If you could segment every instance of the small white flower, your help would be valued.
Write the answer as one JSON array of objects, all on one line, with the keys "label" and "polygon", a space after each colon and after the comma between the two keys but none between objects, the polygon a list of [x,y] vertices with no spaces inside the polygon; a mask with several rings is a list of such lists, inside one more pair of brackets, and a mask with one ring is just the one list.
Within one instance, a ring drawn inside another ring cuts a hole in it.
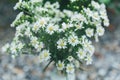
[{"label": "small white flower", "polygon": [[100,20],[100,14],[99,16],[98,12],[93,12],[92,15],[93,13],[92,18],[96,20]]},{"label": "small white flower", "polygon": [[97,26],[97,30],[96,28],[97,33],[99,36],[103,36],[105,31],[103,27],[99,26]]},{"label": "small white flower", "polygon": [[79,44],[79,41],[77,36],[73,33],[72,35],[68,37],[68,42],[73,46],[77,46],[75,45]]},{"label": "small white flower", "polygon": [[70,27],[69,26],[69,25],[65,23],[62,23],[62,29],[65,30]]},{"label": "small white flower", "polygon": [[57,9],[60,7],[59,3],[57,2],[56,1],[53,5],[54,8]]},{"label": "small white flower", "polygon": [[73,13],[75,14],[71,16],[71,21],[75,21],[80,22],[78,21],[85,22],[86,20],[86,19],[82,14],[78,13]]},{"label": "small white flower", "polygon": [[[20,12],[17,16],[15,20],[12,22],[11,27],[15,27],[16,23],[24,14],[23,12]],[[23,23],[24,24],[27,22]]]},{"label": "small white flower", "polygon": [[44,6],[46,8],[48,8],[53,9],[53,5],[50,5],[52,4],[48,1],[47,1]]},{"label": "small white flower", "polygon": [[67,44],[66,40],[64,39],[59,39],[57,42],[57,48],[59,49],[63,49],[61,48],[65,49]]},{"label": "small white flower", "polygon": [[43,47],[44,49],[44,45],[43,42],[40,42],[39,44],[35,46],[35,47],[38,53],[39,52],[40,52]]},{"label": "small white flower", "polygon": [[58,63],[56,65],[58,70],[63,70],[65,65],[64,62],[58,61]]},{"label": "small white flower", "polygon": [[87,65],[92,64],[92,60],[93,61],[91,56],[87,55],[86,59],[85,60]]},{"label": "small white flower", "polygon": [[40,53],[43,57],[44,61],[46,61],[50,59],[51,52],[50,54],[49,50],[44,50]]},{"label": "small white flower", "polygon": [[83,9],[85,13],[86,13],[88,17],[90,17],[94,14],[93,13],[90,9],[91,8],[85,8]]},{"label": "small white flower", "polygon": [[42,18],[38,20],[38,25],[41,27],[45,27],[45,26],[47,23],[47,18]]},{"label": "small white flower", "polygon": [[90,37],[92,37],[94,34],[94,30],[90,28],[87,28],[85,31],[87,36]]},{"label": "small white flower", "polygon": [[105,18],[103,22],[104,24],[104,26],[108,27],[110,24],[108,18]]},{"label": "small white flower", "polygon": [[70,0],[71,2],[75,2],[77,0]]},{"label": "small white flower", "polygon": [[73,12],[69,10],[63,10],[63,13],[67,15],[69,17],[71,17],[73,14]]},{"label": "small white flower", "polygon": [[58,30],[58,26],[57,25],[49,24],[47,27],[46,32],[50,34],[51,35],[56,31]]},{"label": "small white flower", "polygon": [[28,37],[32,36],[32,32],[30,31],[30,27],[27,27],[24,34]]},{"label": "small white flower", "polygon": [[14,5],[14,10],[18,9],[21,5],[22,4],[22,0],[19,0],[18,4],[17,2],[15,6]]},{"label": "small white flower", "polygon": [[67,58],[70,62],[74,60],[75,59],[71,56],[67,56],[69,57]]},{"label": "small white flower", "polygon": [[85,38],[82,43],[85,48],[86,48],[93,43],[89,40]]},{"label": "small white flower", "polygon": [[88,45],[86,48],[86,50],[91,54],[88,54],[92,56],[95,51],[95,49],[93,45]]},{"label": "small white flower", "polygon": [[17,52],[17,46],[15,42],[12,42],[11,45],[10,50],[12,54],[16,54]]},{"label": "small white flower", "polygon": [[39,43],[37,37],[32,36],[30,40],[31,40],[31,42],[32,46],[36,47]]},{"label": "small white flower", "polygon": [[36,34],[40,28],[39,24],[37,22],[35,23],[34,24],[32,28],[32,29]]},{"label": "small white flower", "polygon": [[66,72],[69,74],[73,74],[75,70],[74,67],[74,65],[72,64],[67,64],[66,68]]},{"label": "small white flower", "polygon": [[95,50],[94,45],[93,47],[91,43],[93,43],[89,40],[85,39],[83,43],[84,49],[86,51],[90,53],[91,56],[93,54]]},{"label": "small white flower", "polygon": [[94,37],[95,37],[95,41],[98,42],[99,42],[98,36],[97,32]]},{"label": "small white flower", "polygon": [[80,48],[79,48],[77,52],[76,52],[78,56],[80,59],[84,59],[86,55],[86,51]]},{"label": "small white flower", "polygon": [[42,2],[44,0],[30,0],[31,3],[35,3]]},{"label": "small white flower", "polygon": [[7,52],[7,51],[10,46],[8,43],[6,44],[2,47],[2,52]]},{"label": "small white flower", "polygon": [[100,4],[92,0],[91,4],[94,8],[99,10],[100,8]]},{"label": "small white flower", "polygon": [[100,11],[100,16],[103,20],[104,19],[107,17],[106,11]]},{"label": "small white flower", "polygon": [[82,21],[80,24],[75,25],[76,29],[74,30],[76,30],[84,28],[83,25]]},{"label": "small white flower", "polygon": [[18,50],[21,51],[21,50],[24,46],[24,44],[20,42],[19,42],[17,46]]},{"label": "small white flower", "polygon": [[78,62],[76,59],[74,63],[76,68],[79,68],[80,66],[79,60]]}]

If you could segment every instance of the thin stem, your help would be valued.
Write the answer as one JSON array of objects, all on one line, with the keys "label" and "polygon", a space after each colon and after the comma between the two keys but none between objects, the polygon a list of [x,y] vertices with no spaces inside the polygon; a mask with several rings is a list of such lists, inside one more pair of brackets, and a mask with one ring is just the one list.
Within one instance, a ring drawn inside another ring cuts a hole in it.
[{"label": "thin stem", "polygon": [[48,67],[50,64],[50,62],[51,64],[53,60],[51,60],[46,66],[43,70],[44,73]]}]

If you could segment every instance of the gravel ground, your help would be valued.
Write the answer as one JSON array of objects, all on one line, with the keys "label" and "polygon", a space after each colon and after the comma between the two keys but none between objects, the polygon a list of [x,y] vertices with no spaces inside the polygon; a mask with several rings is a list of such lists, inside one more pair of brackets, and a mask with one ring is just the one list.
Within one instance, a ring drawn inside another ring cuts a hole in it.
[{"label": "gravel ground", "polygon": [[[111,23],[114,24],[105,30],[107,30],[105,35],[101,38],[99,43],[94,43],[94,44],[96,48],[95,56],[93,57],[94,61],[93,64],[85,68],[85,71],[80,71],[76,72],[76,80],[120,80],[120,42],[120,25],[119,20],[120,22],[120,16],[118,15],[119,16],[114,16],[110,17]],[[45,65],[43,64],[39,64],[38,59],[36,56],[28,55],[21,56],[16,58],[17,59],[12,59],[9,55],[0,51],[0,80],[57,80],[65,80],[65,77],[60,74],[60,73],[56,71],[52,65],[51,65],[44,74],[42,71],[42,70]],[[3,22],[1,19],[0,22],[0,48],[6,43],[11,41],[14,36],[14,29],[5,27],[6,28],[1,27],[1,25],[4,26],[8,25],[11,21],[7,21],[10,19],[7,17],[10,16],[6,12],[7,16],[5,18],[1,17],[2,15],[0,14],[0,18],[4,19]],[[10,9],[4,9],[4,11],[8,10]],[[117,26],[118,27],[113,27],[113,25]],[[0,5],[0,9],[2,8]],[[1,6],[1,2],[0,4]],[[57,76],[56,74],[57,72]],[[14,19],[14,16],[13,17]]]}]

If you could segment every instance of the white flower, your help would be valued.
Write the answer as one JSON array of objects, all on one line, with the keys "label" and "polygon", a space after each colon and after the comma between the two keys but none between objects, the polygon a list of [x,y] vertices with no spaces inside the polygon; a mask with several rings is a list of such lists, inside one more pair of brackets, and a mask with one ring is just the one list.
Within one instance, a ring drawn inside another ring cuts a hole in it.
[{"label": "white flower", "polygon": [[15,36],[17,37],[21,37],[19,36],[23,37],[23,36],[22,32],[16,31]]},{"label": "white flower", "polygon": [[93,45],[88,45],[86,48],[86,50],[91,54],[88,54],[92,56],[95,51],[95,49]]},{"label": "white flower", "polygon": [[73,46],[77,46],[75,45],[79,44],[79,41],[77,36],[73,33],[71,33],[73,34],[68,37],[68,42]]},{"label": "white flower", "polygon": [[17,52],[17,46],[15,42],[12,42],[11,45],[10,50],[12,54],[16,54]]},{"label": "white flower", "polygon": [[103,20],[104,19],[107,17],[106,11],[102,10],[104,11],[100,11],[100,16]]},{"label": "white flower", "polygon": [[70,0],[71,2],[75,2],[77,0]]},{"label": "white flower", "polygon": [[57,42],[57,48],[59,49],[63,49],[61,48],[65,49],[67,44],[66,40],[64,39],[59,39]]},{"label": "white flower", "polygon": [[75,59],[71,56],[67,56],[69,57],[67,58],[70,62],[74,60]]},{"label": "white flower", "polygon": [[73,13],[75,14],[71,16],[71,21],[75,21],[80,22],[78,21],[85,22],[86,20],[86,19],[82,14],[78,13]]},{"label": "white flower", "polygon": [[94,8],[99,10],[100,6],[100,4],[92,0],[91,4]]},{"label": "white flower", "polygon": [[59,3],[57,2],[56,1],[53,5],[54,8],[57,9],[60,7]]},{"label": "white flower", "polygon": [[45,26],[47,23],[48,18],[42,18],[38,20],[38,25],[41,27],[45,27]]},{"label": "white flower", "polygon": [[32,46],[36,47],[39,43],[37,37],[32,36],[30,39],[31,41]]},{"label": "white flower", "polygon": [[[45,8],[52,9],[54,10],[55,9],[53,4],[51,4],[48,0],[44,5]],[[54,12],[50,10],[49,14],[50,12]]]},{"label": "white flower", "polygon": [[63,70],[65,65],[64,62],[58,61],[58,63],[56,65],[58,70]]},{"label": "white flower", "polygon": [[64,31],[71,27],[73,27],[73,24],[68,23],[67,25],[64,21],[62,24],[62,28],[59,29],[59,32],[66,32]]},{"label": "white flower", "polygon": [[92,18],[96,20],[100,20],[100,14],[99,16],[98,12],[93,12],[92,15],[93,13]]},{"label": "white flower", "polygon": [[90,17],[94,14],[93,13],[90,9],[91,8],[84,8],[83,11],[84,9],[84,13],[86,13],[88,17]]},{"label": "white flower", "polygon": [[95,37],[95,41],[98,42],[99,42],[98,36],[97,32],[94,37]]},{"label": "white flower", "polygon": [[79,68],[80,66],[79,60],[78,62],[76,59],[74,63],[76,68]]},{"label": "white flower", "polygon": [[92,60],[93,61],[91,56],[87,55],[86,59],[85,60],[87,65],[92,64]]},{"label": "white flower", "polygon": [[24,44],[20,42],[19,42],[17,46],[17,47],[20,52],[22,48],[23,48],[25,44]]},{"label": "white flower", "polygon": [[86,55],[86,51],[80,48],[79,48],[77,52],[76,52],[78,56],[80,59],[84,59]]},{"label": "white flower", "polygon": [[34,23],[33,27],[32,28],[32,29],[36,34],[40,28],[39,24],[38,23]]},{"label": "white flower", "polygon": [[31,4],[32,3],[42,2],[44,0],[30,0]]},{"label": "white flower", "polygon": [[107,13],[105,4],[101,4],[99,12],[101,16],[102,17],[104,17],[108,15],[105,13]]},{"label": "white flower", "polygon": [[75,70],[74,67],[74,65],[72,64],[67,64],[66,68],[66,72],[69,74],[73,74]]},{"label": "white flower", "polygon": [[69,17],[71,17],[73,14],[73,12],[69,10],[65,10],[67,9],[63,10],[63,13],[67,15]]},{"label": "white flower", "polygon": [[91,56],[93,54],[95,50],[94,46],[91,45],[92,42],[90,40],[86,39],[83,41],[83,46],[85,51],[89,52]]},{"label": "white flower", "polygon": [[86,48],[90,45],[91,45],[92,42],[89,40],[85,38],[82,43],[85,48]]},{"label": "white flower", "polygon": [[[23,12],[20,12],[17,16],[15,20],[12,22],[11,27],[15,27],[16,23],[24,14]],[[26,23],[26,22],[25,21],[25,23]],[[23,22],[23,24],[24,24],[24,23]]]},{"label": "white flower", "polygon": [[88,28],[85,30],[87,36],[90,37],[92,37],[94,34],[94,29]]},{"label": "white flower", "polygon": [[6,44],[2,47],[2,52],[7,52],[7,51],[10,46],[8,43]]},{"label": "white flower", "polygon": [[96,28],[97,33],[99,36],[103,36],[105,31],[103,27],[99,26],[97,26],[97,30]]},{"label": "white flower", "polygon": [[50,54],[49,50],[44,50],[40,53],[43,57],[44,61],[46,61],[50,59],[51,57],[50,58],[51,52]]},{"label": "white flower", "polygon": [[108,27],[110,24],[108,18],[105,18],[103,22],[104,24],[104,26]]},{"label": "white flower", "polygon": [[47,27],[46,32],[50,34],[51,35],[55,32],[53,31],[57,31],[58,30],[58,26],[57,25],[49,24]]},{"label": "white flower", "polygon": [[43,47],[44,49],[44,45],[43,42],[41,42],[35,46],[35,49],[38,51],[36,52],[40,52]]},{"label": "white flower", "polygon": [[24,34],[28,37],[32,36],[32,32],[30,31],[30,27],[27,27]]},{"label": "white flower", "polygon": [[69,26],[69,25],[65,23],[62,23],[62,29],[65,30],[70,27]]},{"label": "white flower", "polygon": [[21,5],[22,4],[22,0],[19,0],[18,4],[17,2],[15,6],[14,5],[14,10],[18,9]]},{"label": "white flower", "polygon": [[85,27],[83,27],[83,22],[82,22],[79,24],[75,25],[76,29],[75,30],[81,29]]}]

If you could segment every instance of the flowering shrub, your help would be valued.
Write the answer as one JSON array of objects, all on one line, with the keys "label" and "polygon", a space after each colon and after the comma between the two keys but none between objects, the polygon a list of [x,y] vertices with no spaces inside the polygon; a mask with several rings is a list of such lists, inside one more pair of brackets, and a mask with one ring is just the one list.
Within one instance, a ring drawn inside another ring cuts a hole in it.
[{"label": "flowering shrub", "polygon": [[95,39],[96,42],[98,42],[98,37],[103,35],[105,30],[104,27],[105,26],[107,27],[109,24],[109,22],[106,11],[106,8],[104,4],[100,4],[92,0],[86,1],[88,0],[70,0],[65,6],[64,4],[64,8],[59,5],[59,4],[61,0],[58,2],[50,2],[50,0],[19,0],[19,2],[15,5],[14,9],[16,10],[16,9],[20,11],[15,20],[11,25],[11,27],[15,27],[16,31],[15,36],[12,42],[7,44],[3,47],[3,51],[6,52],[10,53],[13,57],[24,54],[30,54],[37,55],[39,58],[39,62],[43,62],[47,61],[51,62],[55,62],[57,69],[65,73],[66,74],[72,74],[75,72],[75,68],[79,68],[81,63],[84,63],[88,65],[92,63],[92,56],[95,50],[94,46],[92,44],[92,39]]}]

